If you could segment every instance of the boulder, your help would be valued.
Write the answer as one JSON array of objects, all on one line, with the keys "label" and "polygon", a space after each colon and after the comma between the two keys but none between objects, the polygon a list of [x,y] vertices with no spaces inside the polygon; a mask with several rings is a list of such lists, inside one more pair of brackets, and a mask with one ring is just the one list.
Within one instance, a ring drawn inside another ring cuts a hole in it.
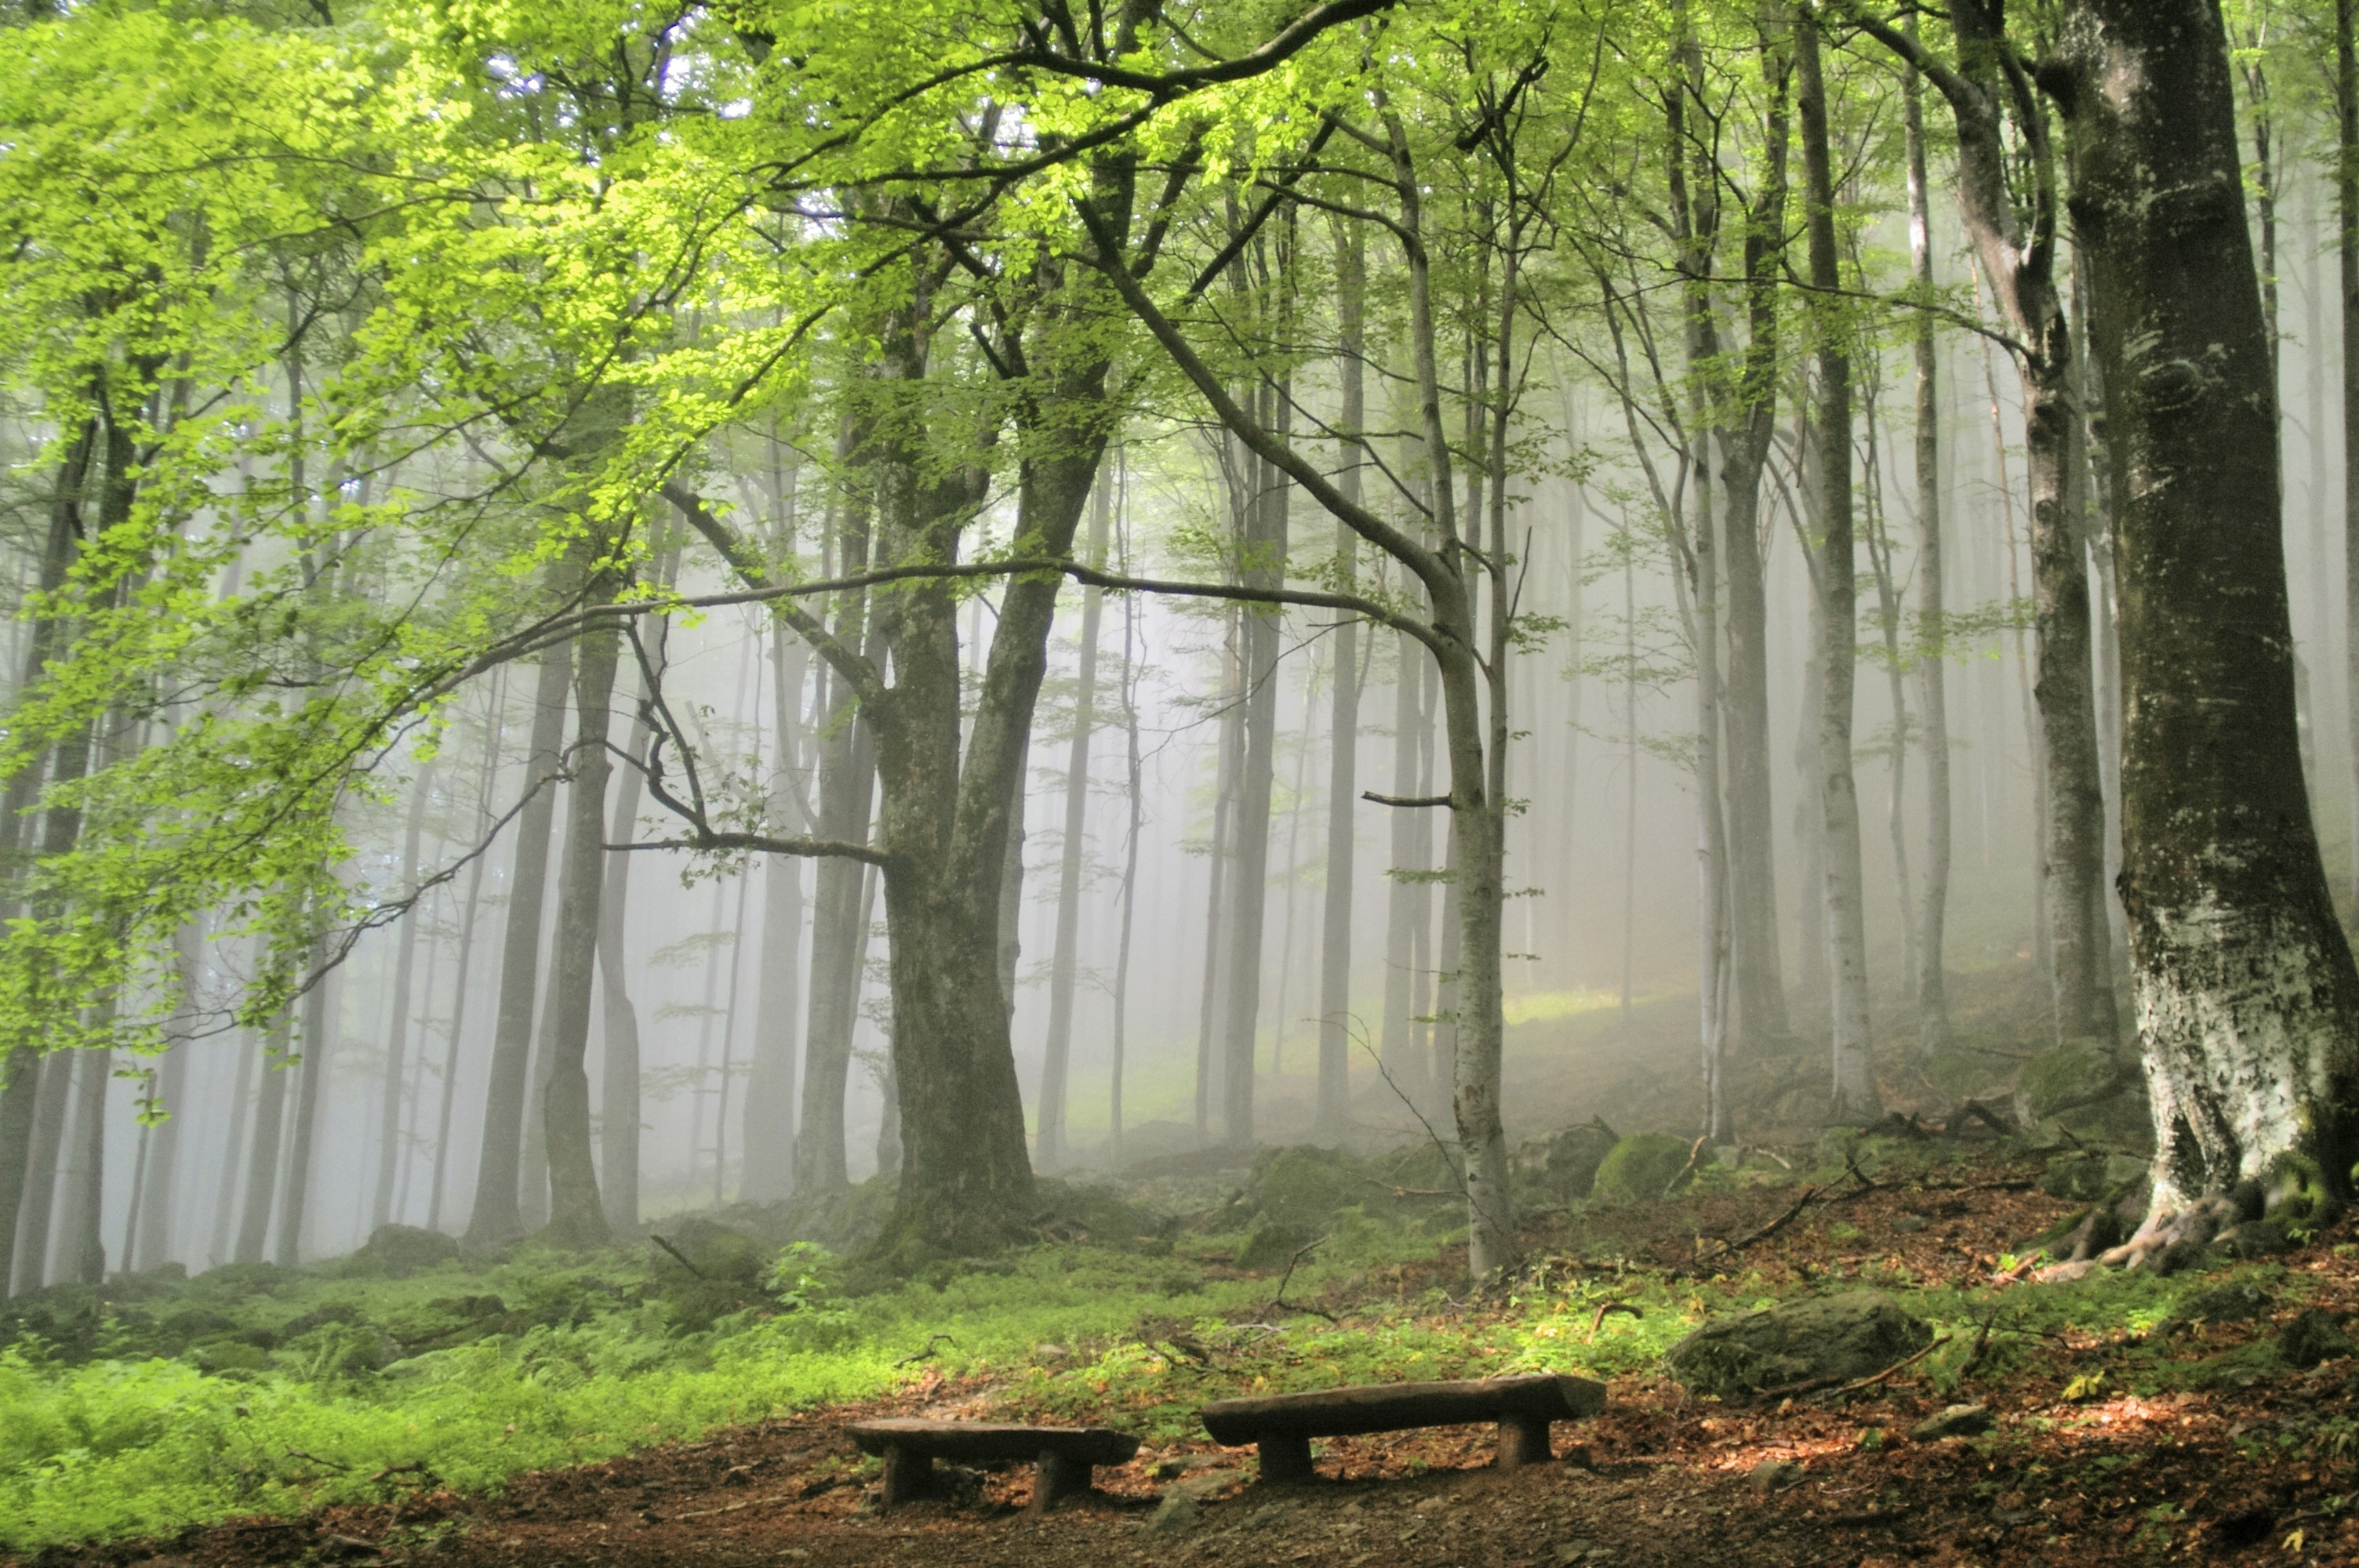
[{"label": "boulder", "polygon": [[388,1278],[400,1279],[458,1259],[461,1251],[460,1239],[437,1231],[398,1224],[378,1226],[353,1260],[372,1263]]},{"label": "boulder", "polygon": [[1619,1204],[1659,1201],[1689,1163],[1690,1143],[1668,1134],[1647,1133],[1625,1137],[1614,1145],[1598,1166],[1591,1191],[1592,1197],[1602,1204]]},{"label": "boulder", "polygon": [[1908,1433],[1913,1442],[1930,1442],[1949,1437],[1979,1435],[1991,1430],[1994,1421],[1986,1407],[1981,1404],[1954,1404],[1918,1423]]},{"label": "boulder", "polygon": [[1696,1394],[1733,1398],[1806,1382],[1844,1381],[1878,1373],[1924,1348],[1932,1342],[1932,1329],[1880,1291],[1858,1290],[1828,1296],[1809,1298],[1708,1323],[1673,1346],[1664,1357],[1667,1374]]},{"label": "boulder", "polygon": [[1618,1135],[1600,1119],[1593,1118],[1588,1122],[1562,1130],[1547,1140],[1542,1155],[1542,1184],[1561,1202],[1590,1196],[1600,1167],[1619,1141]]}]

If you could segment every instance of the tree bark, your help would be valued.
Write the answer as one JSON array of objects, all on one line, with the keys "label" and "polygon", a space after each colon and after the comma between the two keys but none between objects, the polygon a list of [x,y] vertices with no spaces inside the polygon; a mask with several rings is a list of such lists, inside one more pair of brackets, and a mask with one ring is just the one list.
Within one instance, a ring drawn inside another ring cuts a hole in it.
[{"label": "tree bark", "polygon": [[[607,782],[612,770],[607,747],[619,643],[615,631],[603,629],[581,637],[574,653],[576,718],[566,795],[567,815],[550,965],[549,1062],[544,1106],[550,1203],[546,1238],[559,1245],[581,1247],[603,1244],[610,1233],[601,1199],[590,1122],[589,1084],[585,1065],[601,928],[601,904],[607,863]],[[612,587],[603,587],[591,594],[592,602],[610,602]]]},{"label": "tree bark", "polygon": [[[378,1132],[377,1163],[371,1211],[371,1230],[388,1223],[393,1211],[400,1139],[402,1089],[406,1069],[416,942],[421,911],[414,907],[404,914],[396,967]],[[405,832],[403,858],[403,884],[406,889],[417,889],[420,875],[419,857],[426,808],[433,788],[435,767],[429,762],[414,784]]]},{"label": "tree bark", "polygon": [[[440,1231],[450,1162],[451,1126],[455,1104],[458,1066],[471,989],[469,982],[473,957],[486,854],[478,852],[470,870],[466,901],[459,929],[459,962],[442,1071],[427,1228]],[[500,764],[506,708],[506,674],[504,668],[494,676],[485,719],[484,752],[480,774],[476,817],[479,826],[489,824],[491,801]]]},{"label": "tree bark", "polygon": [[[1097,646],[1102,617],[1102,590],[1091,586],[1083,590],[1073,716],[1066,773],[1057,922],[1051,968],[1050,1005],[1037,1117],[1037,1167],[1052,1171],[1067,1162],[1066,1104],[1079,944],[1092,731],[1095,723]],[[1087,546],[1089,565],[1103,569],[1106,557],[1111,520],[1110,477],[1103,476],[1093,491]]]},{"label": "tree bark", "polygon": [[313,968],[321,976],[305,997],[300,1062],[297,1069],[295,1116],[288,1141],[288,1170],[275,1253],[278,1266],[291,1269],[299,1262],[302,1236],[313,1176],[316,1138],[322,1106],[328,1101],[327,1086],[340,1014],[338,997],[342,978],[341,969],[325,969],[325,943],[316,941],[311,950]]},{"label": "tree bark", "polygon": [[[844,1117],[860,975],[856,931],[864,869],[857,861],[823,858],[815,868],[800,1121],[794,1151],[794,1190],[822,1195],[842,1190],[848,1183]],[[875,736],[848,680],[823,671],[825,705],[818,739],[818,832],[825,839],[857,843],[868,838],[875,783]],[[864,493],[842,503],[837,531],[837,570],[849,574],[864,568],[870,555],[869,500]],[[846,594],[837,609],[832,635],[847,645],[860,644],[867,607],[864,595]],[[838,446],[846,458],[860,452],[865,437],[848,426]]]},{"label": "tree bark", "polygon": [[[1851,460],[1852,396],[1849,347],[1841,318],[1823,308],[1815,326],[1819,398],[1821,493],[1823,534],[1818,587],[1824,615],[1822,691],[1816,763],[1825,838],[1825,893],[1832,975],[1832,1108],[1841,1118],[1872,1118],[1880,1106],[1871,1055],[1858,804],[1853,764],[1856,602]],[[1818,22],[1813,16],[1797,27],[1797,101],[1808,188],[1809,276],[1822,299],[1832,300],[1843,288],[1835,235],[1833,178]]]},{"label": "tree bark", "polygon": [[2281,526],[2277,403],[2242,194],[2226,45],[2217,7],[2204,0],[2073,0],[2065,12],[2061,69],[2049,79],[2062,97],[2077,149],[2072,212],[2089,267],[2115,484],[2124,685],[2124,894],[2130,922],[2136,1000],[2159,1146],[2150,1226],[2192,1198],[2276,1174],[2288,1159],[2309,1161],[2330,1200],[2346,1200],[2359,1130],[2359,973],[2335,916],[2301,777]]},{"label": "tree bark", "polygon": [[[1390,812],[1390,872],[1387,884],[1386,968],[1379,1061],[1392,1089],[1412,1109],[1423,1109],[1432,1099],[1431,1079],[1417,1043],[1416,998],[1419,961],[1417,935],[1430,904],[1426,881],[1432,852],[1430,825],[1422,812],[1405,808]],[[1427,793],[1419,762],[1419,738],[1424,723],[1419,693],[1429,656],[1423,645],[1404,633],[1397,636],[1392,771],[1392,792],[1407,799]]]},{"label": "tree bark", "polygon": [[253,1119],[241,1217],[233,1259],[244,1265],[261,1262],[269,1234],[269,1223],[277,1192],[289,1066],[286,1065],[293,1022],[291,1009],[282,1009],[274,1019],[264,1044],[263,1073]]},{"label": "tree bark", "polygon": [[[602,1009],[602,1085],[598,1174],[602,1201],[610,1232],[628,1234],[638,1228],[641,1125],[641,1042],[636,1011],[628,991],[626,927],[633,853],[617,850],[606,855],[600,899],[597,961]],[[634,722],[629,747],[630,765],[621,771],[608,833],[610,844],[632,843],[636,834],[643,775],[654,731],[642,717]],[[776,1156],[782,1169],[790,1157],[790,1123],[782,1121],[766,1143],[777,1145]],[[799,862],[781,856],[775,863],[799,867]],[[790,946],[786,958],[790,967],[797,957]]]},{"label": "tree bark", "polygon": [[[1928,1057],[1948,1050],[1952,1043],[1946,989],[1946,924],[1951,861],[1951,777],[1947,699],[1938,348],[1931,308],[1934,286],[1920,73],[1911,64],[1904,77],[1904,131],[1912,284],[1924,298],[1912,336],[1915,402],[1915,450],[1919,543],[1917,564],[1918,602],[1923,644],[1919,656],[1924,721],[1924,763],[1926,775],[1925,881],[1919,928],[1919,970],[1917,979],[1920,1050]],[[1912,12],[1906,22],[1911,39],[1917,36],[1918,19]]]},{"label": "tree bark", "polygon": [[[1333,673],[1331,697],[1328,810],[1321,951],[1320,1022],[1316,1128],[1328,1136],[1339,1135],[1349,1120],[1350,1081],[1352,938],[1360,700],[1359,622],[1344,617],[1332,634]],[[1364,241],[1357,224],[1340,221],[1335,224],[1341,436],[1339,487],[1353,504],[1362,501],[1364,408]],[[1335,526],[1334,583],[1341,592],[1357,589],[1357,535],[1340,520]]]},{"label": "tree bark", "polygon": [[[761,1204],[785,1198],[792,1191],[797,1026],[804,1009],[799,952],[804,913],[800,859],[774,855],[765,868],[762,954],[757,1000],[757,1040],[746,1084],[742,1141],[741,1197]],[[800,816],[800,806],[793,781],[800,765],[799,708],[808,665],[807,646],[781,623],[774,629],[772,654],[777,764],[773,772],[769,816],[776,832]],[[803,819],[802,829],[816,832],[816,824]],[[791,548],[790,525],[785,543]]]},{"label": "tree bark", "polygon": [[568,687],[572,670],[571,643],[544,652],[536,680],[533,721],[526,766],[525,787],[533,794],[518,816],[503,946],[495,1030],[473,1206],[465,1237],[470,1245],[487,1248],[512,1239],[524,1230],[519,1199],[520,1153],[527,1112],[545,889],[555,811]]},{"label": "tree bark", "polygon": [[2346,720],[2351,736],[2353,852],[2349,897],[2354,912],[2359,912],[2359,0],[2334,0],[2337,128],[2335,174],[2342,371],[2345,570],[2344,595]]},{"label": "tree bark", "polygon": [[74,1052],[72,1111],[64,1141],[54,1282],[92,1285],[104,1282],[106,1257],[102,1232],[106,1100],[112,1079],[113,1052],[86,1048]]}]

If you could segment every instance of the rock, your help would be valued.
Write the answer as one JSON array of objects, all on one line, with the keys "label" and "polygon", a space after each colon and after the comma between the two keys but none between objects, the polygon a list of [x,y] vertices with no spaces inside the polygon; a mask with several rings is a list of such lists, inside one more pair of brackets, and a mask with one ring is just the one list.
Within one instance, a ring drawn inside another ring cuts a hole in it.
[{"label": "rock", "polygon": [[1913,1214],[1905,1214],[1891,1221],[1890,1228],[1897,1232],[1907,1234],[1924,1230],[1931,1223],[1925,1217]]},{"label": "rock", "polygon": [[389,1224],[378,1227],[354,1256],[355,1261],[364,1260],[382,1270],[387,1278],[400,1279],[458,1259],[462,1249],[458,1238],[435,1231],[404,1225]]},{"label": "rock", "polygon": [[1660,1201],[1689,1162],[1690,1142],[1669,1135],[1650,1133],[1625,1137],[1607,1152],[1597,1170],[1590,1195],[1596,1201],[1607,1205]]},{"label": "rock", "polygon": [[1706,1324],[1673,1346],[1664,1357],[1667,1374],[1694,1393],[1729,1398],[1818,1379],[1843,1381],[1880,1372],[1931,1344],[1932,1329],[1880,1291],[1861,1290],[1808,1299]]},{"label": "rock", "polygon": [[1993,1429],[1994,1419],[1984,1405],[1977,1404],[1952,1404],[1910,1429],[1909,1437],[1914,1442],[1930,1442],[1951,1437],[1979,1435]]},{"label": "rock", "polygon": [[1619,1140],[1618,1135],[1600,1119],[1594,1118],[1589,1122],[1560,1130],[1548,1139],[1544,1147],[1543,1182],[1560,1203],[1591,1196],[1598,1170]]},{"label": "rock", "polygon": [[1288,1262],[1300,1249],[1316,1239],[1316,1234],[1303,1227],[1285,1224],[1264,1213],[1256,1216],[1244,1241],[1240,1245],[1234,1260],[1239,1269],[1262,1270],[1280,1268]]},{"label": "rock", "polygon": [[1035,1346],[1032,1354],[1035,1363],[1044,1366],[1058,1365],[1071,1359],[1074,1353],[1069,1346],[1052,1343],[1042,1343]]},{"label": "rock", "polygon": [[1767,1495],[1786,1490],[1804,1480],[1805,1472],[1802,1465],[1794,1461],[1763,1461],[1748,1472],[1748,1481],[1756,1491]]},{"label": "rock", "polygon": [[2277,1346],[2280,1357],[2290,1366],[2307,1369],[2331,1358],[2353,1354],[2354,1346],[2328,1313],[2313,1308],[2301,1312],[2279,1332]]},{"label": "rock", "polygon": [[2152,1145],[2151,1114],[2140,1070],[2134,1059],[2119,1056],[2096,1039],[2068,1040],[2027,1062],[2017,1076],[2013,1106],[2019,1125],[2050,1124],[2062,1142],[2065,1132],[2146,1148]]},{"label": "rock", "polygon": [[1187,1491],[1176,1489],[1166,1492],[1143,1528],[1147,1534],[1174,1534],[1195,1529],[1201,1522],[1201,1509],[1196,1498]]}]

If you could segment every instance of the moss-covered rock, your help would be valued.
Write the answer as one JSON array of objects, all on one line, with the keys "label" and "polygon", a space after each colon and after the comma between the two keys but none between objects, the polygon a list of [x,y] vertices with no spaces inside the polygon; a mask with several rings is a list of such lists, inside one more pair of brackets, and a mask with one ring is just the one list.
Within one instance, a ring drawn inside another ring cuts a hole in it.
[{"label": "moss-covered rock", "polygon": [[1667,1374],[1696,1394],[1730,1398],[1820,1379],[1844,1380],[1873,1375],[1925,1348],[1932,1341],[1932,1329],[1882,1292],[1861,1290],[1787,1303],[1772,1308],[1710,1322],[1673,1346],[1664,1357]]},{"label": "moss-covered rock", "polygon": [[1668,1134],[1646,1133],[1623,1138],[1606,1153],[1596,1171],[1590,1195],[1599,1203],[1618,1204],[1659,1201],[1688,1165],[1691,1144]]},{"label": "moss-covered rock", "polygon": [[1598,1171],[1620,1138],[1602,1119],[1593,1118],[1589,1122],[1564,1129],[1546,1140],[1539,1152],[1539,1184],[1547,1195],[1561,1204],[1593,1195]]}]

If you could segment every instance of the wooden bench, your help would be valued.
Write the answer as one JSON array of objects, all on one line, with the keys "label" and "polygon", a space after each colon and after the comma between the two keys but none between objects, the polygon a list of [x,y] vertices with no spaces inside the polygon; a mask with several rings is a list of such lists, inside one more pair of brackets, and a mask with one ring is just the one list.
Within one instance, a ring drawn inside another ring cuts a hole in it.
[{"label": "wooden bench", "polygon": [[897,1418],[853,1422],[847,1431],[861,1451],[885,1458],[882,1504],[889,1507],[926,1495],[929,1490],[934,1459],[984,1463],[1029,1461],[1037,1465],[1033,1509],[1043,1511],[1061,1498],[1088,1491],[1094,1465],[1127,1464],[1140,1445],[1137,1437],[1108,1429],[1042,1427],[1017,1424]]},{"label": "wooden bench", "polygon": [[1212,1439],[1225,1446],[1258,1444],[1262,1480],[1298,1481],[1311,1479],[1310,1438],[1493,1422],[1498,1427],[1497,1467],[1511,1468],[1551,1459],[1550,1423],[1598,1415],[1606,1406],[1606,1388],[1600,1382],[1578,1377],[1542,1374],[1473,1380],[1360,1386],[1317,1391],[1215,1401],[1204,1407],[1201,1419]]}]

